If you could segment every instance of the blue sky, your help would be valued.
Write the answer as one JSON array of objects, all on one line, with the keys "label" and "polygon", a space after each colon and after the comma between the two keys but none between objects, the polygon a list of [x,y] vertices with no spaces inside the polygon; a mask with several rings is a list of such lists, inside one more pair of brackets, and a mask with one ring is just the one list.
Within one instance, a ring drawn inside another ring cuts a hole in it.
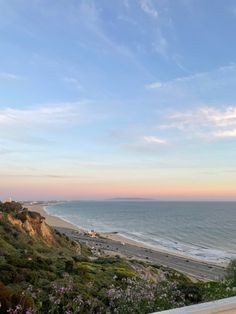
[{"label": "blue sky", "polygon": [[50,0],[0,0],[0,172],[2,179],[0,186],[0,198],[6,197],[43,199],[52,198],[101,198],[113,196],[145,196],[163,199],[236,199],[236,48],[234,37],[236,30],[236,1],[184,0]]}]

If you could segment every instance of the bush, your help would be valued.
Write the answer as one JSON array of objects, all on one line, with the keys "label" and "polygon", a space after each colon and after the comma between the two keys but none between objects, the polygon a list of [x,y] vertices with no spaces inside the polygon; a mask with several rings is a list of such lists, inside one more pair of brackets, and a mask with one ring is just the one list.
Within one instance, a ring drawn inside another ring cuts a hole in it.
[{"label": "bush", "polygon": [[0,203],[0,211],[6,212],[8,213],[12,212],[10,213],[16,213],[20,212],[23,208],[21,204],[17,202],[13,202],[15,201],[11,202]]},{"label": "bush", "polygon": [[5,285],[6,283],[6,285],[11,283],[14,282],[15,278],[17,274],[15,267],[9,264],[4,264],[6,265],[1,265],[1,280]]},{"label": "bush", "polygon": [[65,271],[69,273],[73,272],[73,268],[74,266],[73,261],[69,260],[68,260],[66,261],[65,262]]},{"label": "bush", "polygon": [[194,303],[198,303],[202,301],[202,296],[201,291],[199,287],[192,283],[183,283],[179,285],[178,284],[177,288],[181,293],[183,295],[186,302],[186,305]]},{"label": "bush", "polygon": [[231,286],[236,287],[236,260],[232,260],[228,266],[227,269],[226,275],[226,279],[230,284]]},{"label": "bush", "polygon": [[119,267],[121,268],[116,268],[114,272],[114,273],[117,277],[118,280],[122,280],[124,278],[131,278],[135,276],[134,272],[128,270],[124,268],[123,268]]},{"label": "bush", "polygon": [[0,311],[7,312],[7,310],[9,307],[11,303],[11,292],[1,281],[0,283],[0,303],[1,307]]},{"label": "bush", "polygon": [[101,257],[100,258],[96,258],[98,259],[94,261],[95,263],[103,265],[112,264],[116,264],[118,260],[120,260],[120,257],[119,259],[115,258],[111,257],[104,257],[106,258]]}]

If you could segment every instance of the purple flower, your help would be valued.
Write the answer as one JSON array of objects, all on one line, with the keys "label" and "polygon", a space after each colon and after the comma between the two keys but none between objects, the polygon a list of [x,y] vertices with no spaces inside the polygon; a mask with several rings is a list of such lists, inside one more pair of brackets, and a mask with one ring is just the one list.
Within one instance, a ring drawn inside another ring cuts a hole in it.
[{"label": "purple flower", "polygon": [[7,311],[7,313],[13,314],[17,314],[20,313],[21,309],[22,311],[22,307],[19,303],[18,305],[16,305],[15,309],[11,308],[10,307]]}]

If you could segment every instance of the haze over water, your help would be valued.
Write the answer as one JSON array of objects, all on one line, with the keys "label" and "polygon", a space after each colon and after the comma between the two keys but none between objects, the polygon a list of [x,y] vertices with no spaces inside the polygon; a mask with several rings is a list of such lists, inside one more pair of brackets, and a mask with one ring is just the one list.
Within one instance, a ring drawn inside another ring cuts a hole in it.
[{"label": "haze over water", "polygon": [[94,229],[99,232],[117,232],[126,237],[132,239],[160,248],[173,252],[200,259],[217,262],[226,261],[233,257],[236,258],[236,240],[235,236],[236,214],[236,202],[170,202],[148,201],[72,201],[48,206],[46,210],[50,214],[58,216],[86,230]]}]

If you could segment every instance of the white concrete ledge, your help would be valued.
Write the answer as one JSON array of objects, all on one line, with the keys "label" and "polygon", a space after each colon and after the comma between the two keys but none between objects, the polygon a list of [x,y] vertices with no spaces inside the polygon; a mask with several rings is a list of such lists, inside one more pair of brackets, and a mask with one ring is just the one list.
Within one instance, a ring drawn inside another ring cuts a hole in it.
[{"label": "white concrete ledge", "polygon": [[176,309],[163,311],[159,312],[156,312],[156,314],[236,314],[236,297],[230,297],[232,298],[228,298],[215,301],[211,302],[204,303],[191,306],[188,306]]}]

